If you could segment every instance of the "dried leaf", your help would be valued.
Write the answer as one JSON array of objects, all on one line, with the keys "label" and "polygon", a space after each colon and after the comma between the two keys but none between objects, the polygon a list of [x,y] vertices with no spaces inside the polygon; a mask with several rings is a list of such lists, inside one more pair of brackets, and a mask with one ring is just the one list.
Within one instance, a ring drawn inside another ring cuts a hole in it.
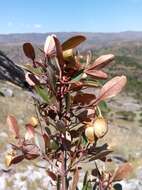
[{"label": "dried leaf", "polygon": [[7,123],[9,127],[9,129],[12,134],[13,136],[14,134],[14,138],[19,138],[20,136],[19,131],[19,127],[17,121],[15,117],[11,115],[10,114],[7,118]]},{"label": "dried leaf", "polygon": [[113,78],[106,83],[102,88],[98,97],[96,101],[97,103],[103,100],[105,100],[109,98],[113,97],[119,93],[123,88],[125,85],[127,81],[127,80],[126,76],[117,76]]},{"label": "dried leaf", "polygon": [[85,70],[85,73],[90,76],[94,78],[95,79],[107,79],[108,76],[104,71],[100,70]]},{"label": "dried leaf", "polygon": [[112,177],[112,181],[114,182],[115,181],[119,181],[125,178],[131,173],[133,169],[132,164],[128,163],[123,163],[125,164],[120,165],[116,171],[114,173]]},{"label": "dried leaf", "polygon": [[31,43],[24,43],[23,46],[23,50],[26,56],[34,61],[35,57],[35,51]]},{"label": "dried leaf", "polygon": [[85,38],[87,37],[80,35],[76,36],[74,36],[65,41],[62,45],[62,50],[64,51],[69,49],[73,49],[74,48],[87,39]]},{"label": "dried leaf", "polygon": [[113,54],[109,54],[107,55],[103,55],[96,59],[94,64],[92,65],[88,68],[86,69],[89,70],[100,69],[104,67],[112,61],[114,60],[114,55]]}]

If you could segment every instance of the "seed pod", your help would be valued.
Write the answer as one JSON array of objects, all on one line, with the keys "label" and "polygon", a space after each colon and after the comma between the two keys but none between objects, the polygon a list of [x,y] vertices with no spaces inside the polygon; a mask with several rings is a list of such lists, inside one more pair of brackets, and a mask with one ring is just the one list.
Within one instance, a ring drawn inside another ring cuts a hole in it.
[{"label": "seed pod", "polygon": [[101,138],[106,134],[108,130],[108,126],[106,121],[103,117],[99,117],[94,121],[93,125],[94,133],[95,134],[97,138]]},{"label": "seed pod", "polygon": [[89,143],[93,143],[95,139],[94,132],[94,128],[92,126],[88,126],[85,130],[85,135],[87,138],[89,142]]},{"label": "seed pod", "polygon": [[37,127],[38,123],[38,122],[37,118],[33,117],[31,117],[29,123],[30,124],[34,127]]}]

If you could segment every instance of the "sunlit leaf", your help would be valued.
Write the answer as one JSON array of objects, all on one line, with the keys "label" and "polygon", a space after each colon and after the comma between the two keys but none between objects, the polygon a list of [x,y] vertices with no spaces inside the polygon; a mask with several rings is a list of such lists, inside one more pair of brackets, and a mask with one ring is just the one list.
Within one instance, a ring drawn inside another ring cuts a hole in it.
[{"label": "sunlit leaf", "polygon": [[80,35],[76,36],[74,36],[65,41],[62,45],[62,50],[64,51],[70,49],[72,49],[76,47],[87,39],[85,38],[87,37]]},{"label": "sunlit leaf", "polygon": [[109,54],[107,55],[103,55],[96,59],[94,63],[94,64],[87,68],[88,70],[92,70],[97,69],[97,70],[103,68],[104,67],[112,61],[113,61],[115,57],[114,56],[113,54]]},{"label": "sunlit leaf", "polygon": [[127,79],[125,76],[117,76],[115,77],[110,80],[103,86],[97,99],[97,102],[99,102],[103,100],[105,100],[109,98],[113,97],[119,93],[123,88],[126,85]]},{"label": "sunlit leaf", "polygon": [[50,57],[57,55],[56,54],[56,48],[54,39],[55,35],[51,35],[47,37],[44,45],[44,50],[45,54],[49,56]]},{"label": "sunlit leaf", "polygon": [[93,78],[98,79],[107,79],[108,75],[103,71],[99,70],[85,70],[85,73]]}]

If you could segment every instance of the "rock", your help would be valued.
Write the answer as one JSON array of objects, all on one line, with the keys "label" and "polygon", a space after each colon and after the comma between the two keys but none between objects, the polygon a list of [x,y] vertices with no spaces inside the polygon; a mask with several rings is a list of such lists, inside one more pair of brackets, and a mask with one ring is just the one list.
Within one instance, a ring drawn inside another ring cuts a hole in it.
[{"label": "rock", "polygon": [[122,190],[142,190],[142,181],[137,179],[131,179],[129,180],[124,180],[119,183],[122,185]]},{"label": "rock", "polygon": [[10,97],[14,96],[13,90],[9,88],[2,88],[0,91],[2,92],[5,97]]},{"label": "rock", "polygon": [[0,52],[0,80],[3,80],[11,82],[14,84],[15,84],[23,88],[29,88],[29,86],[26,81],[25,79],[25,75],[23,70],[11,60],[1,51]]}]

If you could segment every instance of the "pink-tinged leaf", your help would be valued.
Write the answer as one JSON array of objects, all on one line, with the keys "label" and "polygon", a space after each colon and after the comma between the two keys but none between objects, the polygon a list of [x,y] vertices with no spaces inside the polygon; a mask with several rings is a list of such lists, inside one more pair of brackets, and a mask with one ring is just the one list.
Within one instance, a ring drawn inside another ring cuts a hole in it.
[{"label": "pink-tinged leaf", "polygon": [[117,76],[115,77],[110,80],[104,85],[100,91],[100,93],[96,101],[97,103],[103,100],[105,100],[112,97],[116,96],[123,88],[126,84],[127,80],[126,76]]},{"label": "pink-tinged leaf", "polygon": [[17,121],[15,117],[11,115],[10,114],[7,118],[7,123],[9,127],[10,132],[14,135],[14,138],[19,138],[20,136],[19,131],[19,127]]},{"label": "pink-tinged leaf", "polygon": [[112,181],[115,182],[113,181],[118,181],[122,180],[127,177],[128,177],[128,176],[132,171],[133,169],[132,164],[128,163],[123,163],[125,164],[120,165],[116,171],[114,173],[112,177]]},{"label": "pink-tinged leaf", "polygon": [[85,73],[93,78],[98,79],[107,79],[107,77],[108,77],[106,73],[101,70],[85,70]]},{"label": "pink-tinged leaf", "polygon": [[55,35],[51,35],[47,37],[44,45],[44,50],[45,54],[49,56],[50,57],[57,55],[56,54],[56,48],[55,44],[54,37],[57,37]]},{"label": "pink-tinged leaf", "polygon": [[27,72],[25,75],[26,82],[31,86],[40,85],[40,83],[38,77],[31,73]]},{"label": "pink-tinged leaf", "polygon": [[88,69],[88,70],[99,69],[103,68],[104,67],[110,63],[110,62],[114,60],[115,56],[112,54],[106,54],[108,55],[103,55],[96,59],[93,65],[91,65]]},{"label": "pink-tinged leaf", "polygon": [[80,35],[76,35],[78,36],[74,36],[65,41],[62,45],[62,50],[64,51],[69,49],[73,49],[74,48],[87,39],[85,38],[87,37]]},{"label": "pink-tinged leaf", "polygon": [[31,43],[24,43],[23,46],[23,50],[26,56],[34,61],[35,57],[35,52],[33,47]]},{"label": "pink-tinged leaf", "polygon": [[30,140],[34,138],[35,131],[34,128],[31,124],[27,124],[26,127],[25,140]]}]

